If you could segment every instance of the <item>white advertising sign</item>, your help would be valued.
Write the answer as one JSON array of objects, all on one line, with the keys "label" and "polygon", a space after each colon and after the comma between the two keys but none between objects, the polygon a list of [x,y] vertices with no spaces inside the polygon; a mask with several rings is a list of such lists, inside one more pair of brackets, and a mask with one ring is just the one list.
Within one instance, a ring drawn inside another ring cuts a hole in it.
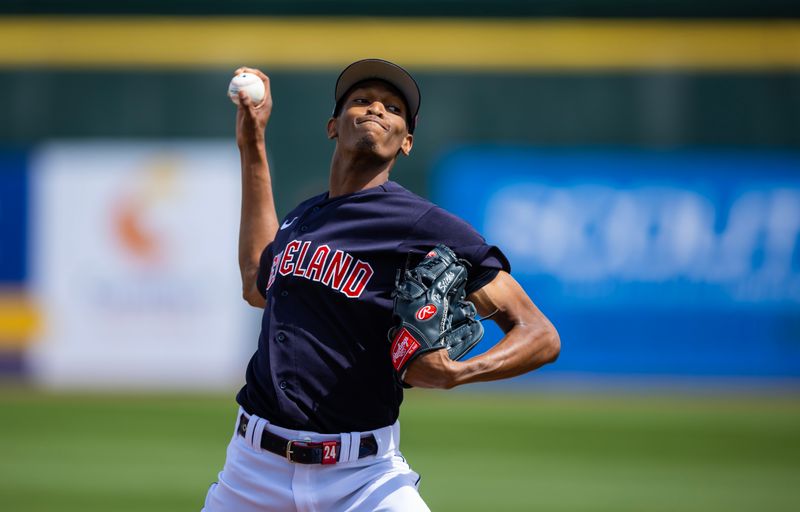
[{"label": "white advertising sign", "polygon": [[41,147],[33,161],[33,221],[32,272],[38,301],[44,316],[44,330],[30,352],[33,374],[43,383],[54,386],[157,388],[217,388],[242,382],[247,355],[255,348],[254,330],[259,313],[242,302],[237,260],[239,197],[239,158],[232,141],[164,143],[94,141],[74,143],[53,143]]}]

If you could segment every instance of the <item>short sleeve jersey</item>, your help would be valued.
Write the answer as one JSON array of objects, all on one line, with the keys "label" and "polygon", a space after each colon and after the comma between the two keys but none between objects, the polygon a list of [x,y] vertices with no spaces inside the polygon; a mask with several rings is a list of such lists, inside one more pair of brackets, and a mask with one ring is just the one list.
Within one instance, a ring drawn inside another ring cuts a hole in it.
[{"label": "short sleeve jersey", "polygon": [[380,186],[329,199],[327,192],[304,201],[285,217],[273,242],[263,251],[257,285],[266,300],[258,346],[248,365],[245,384],[236,399],[244,409],[286,428],[331,433],[371,430],[392,424],[398,417],[404,391],[394,375],[387,332],[392,324],[392,297],[397,271],[408,261],[414,266],[436,243],[443,243],[471,264],[466,292],[471,293],[491,281],[500,270],[511,271],[507,259],[497,247],[489,245],[469,224],[393,182],[389,181]]}]

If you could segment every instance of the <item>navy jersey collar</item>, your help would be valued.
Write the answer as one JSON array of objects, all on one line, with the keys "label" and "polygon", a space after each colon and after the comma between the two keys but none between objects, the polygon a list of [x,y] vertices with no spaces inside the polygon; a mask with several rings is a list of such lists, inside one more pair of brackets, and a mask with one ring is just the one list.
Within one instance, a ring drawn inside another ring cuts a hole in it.
[{"label": "navy jersey collar", "polygon": [[318,205],[342,200],[346,200],[351,198],[375,193],[386,192],[390,192],[398,190],[402,186],[390,180],[380,185],[338,196],[334,198],[329,198],[329,190],[322,194]]}]

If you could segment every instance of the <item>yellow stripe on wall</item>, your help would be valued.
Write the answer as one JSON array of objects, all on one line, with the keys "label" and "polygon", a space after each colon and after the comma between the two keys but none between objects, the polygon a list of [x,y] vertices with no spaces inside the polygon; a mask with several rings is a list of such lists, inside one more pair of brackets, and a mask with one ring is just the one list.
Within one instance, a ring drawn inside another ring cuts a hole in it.
[{"label": "yellow stripe on wall", "polygon": [[71,68],[232,68],[245,63],[270,68],[338,68],[361,57],[382,57],[416,69],[471,70],[542,70],[662,69],[747,70],[800,69],[800,22],[784,20],[739,21],[565,20],[514,19],[360,18],[250,18],[126,17],[0,17],[0,66],[8,68],[42,67]]},{"label": "yellow stripe on wall", "polygon": [[39,313],[30,300],[23,293],[3,292],[0,295],[0,348],[20,348],[28,345],[40,326],[41,321]]}]

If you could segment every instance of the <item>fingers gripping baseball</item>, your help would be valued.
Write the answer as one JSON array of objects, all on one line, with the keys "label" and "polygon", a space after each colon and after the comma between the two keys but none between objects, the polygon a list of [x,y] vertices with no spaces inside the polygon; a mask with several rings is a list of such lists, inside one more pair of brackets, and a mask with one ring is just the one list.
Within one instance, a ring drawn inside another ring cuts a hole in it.
[{"label": "fingers gripping baseball", "polygon": [[271,93],[269,77],[256,68],[240,67],[234,71],[233,75],[236,76],[242,73],[250,73],[260,78],[263,82],[265,91],[264,96],[260,103],[254,104],[247,92],[243,90],[238,91],[238,104],[236,122],[236,130],[237,144],[241,146],[264,141],[264,133],[271,114],[273,103]]}]

